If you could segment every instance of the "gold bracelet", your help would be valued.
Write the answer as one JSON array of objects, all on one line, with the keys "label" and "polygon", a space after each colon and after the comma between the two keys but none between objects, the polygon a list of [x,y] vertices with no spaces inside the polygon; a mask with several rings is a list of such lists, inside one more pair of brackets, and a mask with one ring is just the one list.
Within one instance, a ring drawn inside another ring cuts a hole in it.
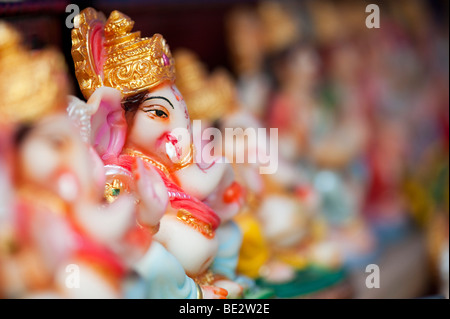
[{"label": "gold bracelet", "polygon": [[197,299],[203,299],[203,292],[201,287],[198,283],[194,283],[196,284],[197,292]]}]

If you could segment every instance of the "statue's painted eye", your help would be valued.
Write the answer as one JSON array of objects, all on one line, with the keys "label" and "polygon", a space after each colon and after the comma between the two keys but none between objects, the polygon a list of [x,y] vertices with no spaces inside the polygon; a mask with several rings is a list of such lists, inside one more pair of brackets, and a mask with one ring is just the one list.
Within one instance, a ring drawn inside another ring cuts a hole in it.
[{"label": "statue's painted eye", "polygon": [[164,111],[160,110],[153,110],[155,115],[162,118],[167,118],[167,114]]},{"label": "statue's painted eye", "polygon": [[163,119],[169,118],[168,117],[168,113],[164,107],[158,106],[151,106],[153,107],[146,109],[147,108],[143,108],[143,111],[147,113],[149,113],[153,116]]}]

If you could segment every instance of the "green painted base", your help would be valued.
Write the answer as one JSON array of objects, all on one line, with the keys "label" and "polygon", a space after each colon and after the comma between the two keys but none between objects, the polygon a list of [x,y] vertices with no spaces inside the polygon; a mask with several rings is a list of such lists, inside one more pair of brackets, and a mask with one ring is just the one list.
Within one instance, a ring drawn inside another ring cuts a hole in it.
[{"label": "green painted base", "polygon": [[312,295],[337,284],[345,279],[345,271],[342,269],[336,270],[332,270],[311,266],[303,270],[297,272],[294,279],[285,283],[276,283],[267,281],[261,278],[256,280],[256,284],[262,288],[267,288],[273,290],[275,298],[298,298],[305,297],[309,295]]},{"label": "green painted base", "polygon": [[266,287],[262,288],[263,287],[255,287],[244,292],[242,299],[267,299],[275,297],[274,290]]}]

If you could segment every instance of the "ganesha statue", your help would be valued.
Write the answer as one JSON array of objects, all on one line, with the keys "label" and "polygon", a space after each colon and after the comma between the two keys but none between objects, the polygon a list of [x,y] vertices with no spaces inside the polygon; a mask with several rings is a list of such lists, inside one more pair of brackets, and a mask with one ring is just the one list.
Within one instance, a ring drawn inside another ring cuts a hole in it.
[{"label": "ganesha statue", "polygon": [[[122,12],[113,11],[108,18],[91,8],[86,8],[75,19],[75,27],[72,33],[72,55],[75,65],[75,72],[81,90],[87,102],[73,98],[70,111],[88,142],[102,160],[106,173],[105,197],[111,204],[124,195],[134,196],[137,208],[137,224],[153,233],[153,242],[146,254],[133,266],[137,275],[129,291],[131,297],[169,298],[214,298],[237,297],[242,293],[242,287],[229,278],[238,257],[226,251],[229,226],[227,222],[237,213],[241,204],[240,186],[235,182],[232,167],[218,158],[211,162],[203,162],[192,135],[191,120],[183,97],[175,85],[174,59],[166,42],[159,33],[148,38],[140,36],[140,32],[132,32],[134,22]],[[233,236],[239,244],[239,232]]]},{"label": "ganesha statue", "polygon": [[65,113],[68,84],[63,58],[58,52],[48,49],[31,53],[22,46],[20,35],[9,25],[0,21],[0,89],[3,93],[0,99],[0,129],[2,133],[1,150],[2,190],[11,195],[9,200],[0,202],[2,212],[0,238],[0,296],[11,298],[43,297],[62,298],[117,298],[122,296],[126,275],[130,265],[146,251],[151,241],[151,235],[135,225],[135,213],[134,200],[130,197],[124,197],[110,205],[105,205],[103,198],[104,174],[100,159],[90,152]]}]

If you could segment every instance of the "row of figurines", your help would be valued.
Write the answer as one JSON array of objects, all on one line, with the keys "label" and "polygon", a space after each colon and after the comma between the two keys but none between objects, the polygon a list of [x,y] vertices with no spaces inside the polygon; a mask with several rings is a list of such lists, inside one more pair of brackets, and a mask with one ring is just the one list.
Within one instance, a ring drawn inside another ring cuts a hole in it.
[{"label": "row of figurines", "polygon": [[[67,100],[67,81],[61,56],[53,51],[29,52],[21,46],[19,34],[7,24],[0,23],[1,156],[0,207],[0,292],[3,297],[186,298],[236,298],[293,297],[311,294],[339,284],[345,277],[342,267],[347,244],[340,245],[318,213],[320,199],[313,187],[305,183],[293,190],[284,186],[279,175],[259,175],[259,163],[230,164],[233,159],[223,160],[222,154],[205,163],[201,156],[203,147],[192,134],[191,119],[183,96],[175,85],[175,62],[164,39],[158,33],[151,38],[141,38],[139,33],[132,33],[133,20],[115,10],[107,20],[101,13],[89,8],[81,11],[72,34],[72,52],[78,81],[86,102],[72,96]],[[353,220],[351,226],[364,251],[370,250],[371,241],[360,222]],[[247,114],[236,112],[229,119],[229,125],[245,122],[249,127],[254,120]],[[328,173],[320,175],[322,182],[340,189],[337,177]],[[227,97],[211,94],[212,100]]]}]

